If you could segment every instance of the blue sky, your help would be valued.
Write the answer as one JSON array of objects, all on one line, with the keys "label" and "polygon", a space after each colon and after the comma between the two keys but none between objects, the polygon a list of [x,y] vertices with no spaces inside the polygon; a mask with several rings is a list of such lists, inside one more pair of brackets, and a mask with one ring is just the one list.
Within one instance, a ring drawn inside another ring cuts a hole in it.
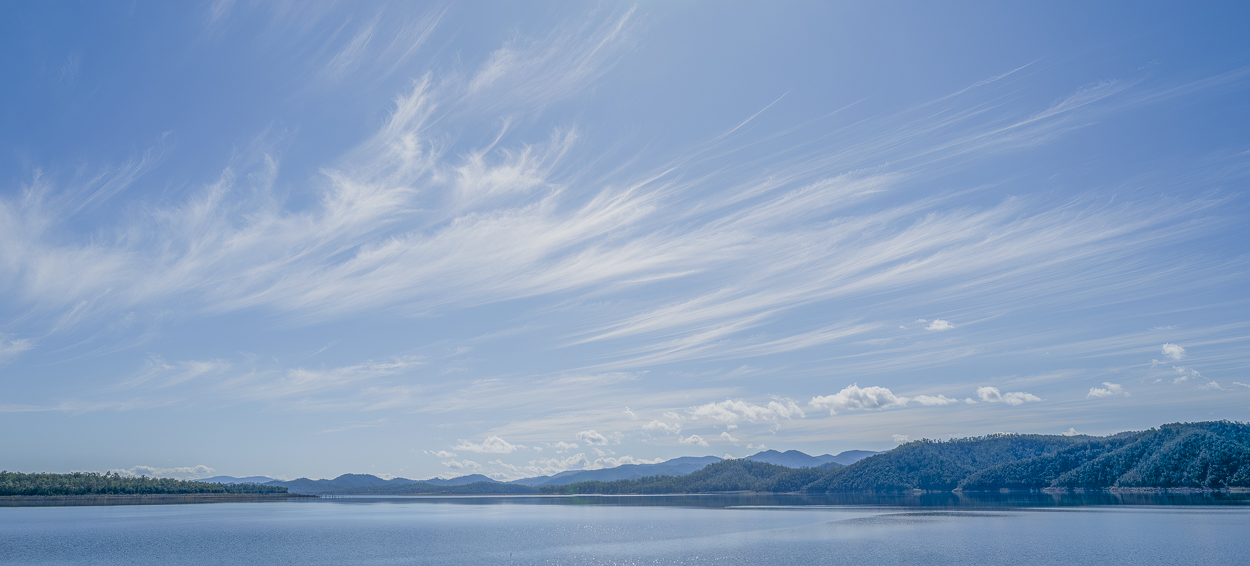
[{"label": "blue sky", "polygon": [[891,447],[902,441],[1007,432],[1104,434],[1178,421],[1250,418],[1250,104],[1250,45],[1239,3],[1052,3],[1029,7],[994,3],[318,3],[234,1],[195,4],[54,2],[0,7],[0,120],[0,419],[3,468],[20,471],[121,470],[179,478],[219,474],[326,477],[352,472],[420,478],[482,473],[505,479],[691,455],[745,456],[766,448],[822,453]]}]

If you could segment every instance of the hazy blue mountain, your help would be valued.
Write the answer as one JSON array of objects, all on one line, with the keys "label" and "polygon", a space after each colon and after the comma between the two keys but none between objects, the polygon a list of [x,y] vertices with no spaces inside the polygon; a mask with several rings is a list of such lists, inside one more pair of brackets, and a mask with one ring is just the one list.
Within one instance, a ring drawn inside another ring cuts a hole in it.
[{"label": "hazy blue mountain", "polygon": [[277,481],[273,478],[262,476],[236,477],[228,476],[216,476],[208,478],[193,480],[208,483],[218,483],[230,485],[239,484],[264,484],[270,482]]},{"label": "hazy blue mountain", "polygon": [[340,492],[347,490],[417,483],[415,479],[397,478],[386,480],[370,474],[344,474],[331,480],[324,479],[318,480],[311,480],[307,478],[301,478],[289,481],[276,481],[265,482],[265,485],[286,486],[291,493],[304,494],[313,494],[335,492]]},{"label": "hazy blue mountain", "polygon": [[456,486],[465,485],[478,482],[491,482],[500,483],[495,480],[480,474],[473,474],[469,475],[448,479],[435,478],[421,481],[424,483],[436,486]]},{"label": "hazy blue mountain", "polygon": [[745,458],[746,460],[761,462],[793,468],[817,467],[827,469],[840,466],[850,465],[862,459],[880,453],[871,451],[859,450],[850,450],[834,455],[811,456],[798,450],[790,450],[783,452],[768,450]]},{"label": "hazy blue mountain", "polygon": [[552,475],[516,480],[511,483],[534,487],[564,485],[587,481],[612,481],[626,479],[635,479],[650,476],[681,476],[697,471],[710,464],[722,461],[722,458],[714,456],[681,457],[655,464],[631,464],[595,470],[571,470]]},{"label": "hazy blue mountain", "polygon": [[883,452],[860,450],[849,450],[840,453],[832,457],[830,461],[844,466],[850,465],[863,459]]},{"label": "hazy blue mountain", "polygon": [[[285,487],[292,493],[303,494],[355,493],[366,494],[471,493],[528,493],[530,490],[505,488],[502,483],[480,474],[475,474],[448,479],[413,480],[404,478],[385,479],[369,474],[344,474],[336,478],[316,480],[304,478],[288,481],[282,481],[256,476],[253,483]],[[651,476],[682,476],[698,471],[710,464],[721,462],[722,458],[714,456],[681,457],[655,464],[631,464],[596,470],[570,470],[549,476],[526,478],[506,483],[526,487],[557,486],[589,481],[610,481],[636,479]],[[811,462],[830,462],[849,453],[814,457],[792,450],[787,452],[767,451],[748,458],[794,468],[811,467]],[[786,463],[758,459],[775,456]],[[866,451],[850,451],[862,454],[874,454]],[[451,491],[438,488],[458,488]],[[493,482],[501,486],[490,487]],[[220,476],[227,479],[240,479]]]},{"label": "hazy blue mountain", "polygon": [[744,458],[750,461],[761,462],[793,468],[817,467],[832,461],[834,456],[826,454],[817,458],[796,450],[789,450],[785,452],[780,452],[776,450],[768,450]]}]

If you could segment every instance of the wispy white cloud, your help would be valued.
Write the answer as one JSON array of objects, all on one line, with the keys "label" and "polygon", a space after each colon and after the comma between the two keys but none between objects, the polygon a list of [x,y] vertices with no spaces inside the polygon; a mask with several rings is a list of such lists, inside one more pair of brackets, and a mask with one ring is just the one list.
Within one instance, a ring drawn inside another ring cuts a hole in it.
[{"label": "wispy white cloud", "polygon": [[332,433],[364,428],[374,428],[382,426],[386,423],[386,419],[377,419],[372,421],[347,423],[320,431],[320,433]]},{"label": "wispy white cloud", "polygon": [[516,39],[491,53],[468,81],[465,93],[499,109],[518,106],[543,105],[570,96],[607,72],[625,50],[632,46],[637,34],[632,21],[634,10],[611,16],[600,23],[591,22],[557,31],[544,38],[535,40]]},{"label": "wispy white cloud", "polygon": [[1193,379],[1202,379],[1202,374],[1193,368],[1184,366],[1173,366],[1173,369],[1178,376],[1172,380],[1172,384],[1178,384]]},{"label": "wispy white cloud", "polygon": [[738,445],[739,439],[733,436],[728,432],[721,432],[720,437],[723,441],[734,444],[734,445]]},{"label": "wispy white cloud", "polygon": [[925,327],[926,330],[935,331],[949,330],[955,328],[955,326],[946,320],[939,319],[935,319]]},{"label": "wispy white cloud", "polygon": [[6,362],[16,357],[23,352],[30,350],[34,347],[34,343],[28,339],[17,339],[6,335],[0,334],[0,363]]},{"label": "wispy white cloud", "polygon": [[903,443],[909,442],[909,435],[901,434],[892,434],[892,440],[896,443],[902,444]]}]

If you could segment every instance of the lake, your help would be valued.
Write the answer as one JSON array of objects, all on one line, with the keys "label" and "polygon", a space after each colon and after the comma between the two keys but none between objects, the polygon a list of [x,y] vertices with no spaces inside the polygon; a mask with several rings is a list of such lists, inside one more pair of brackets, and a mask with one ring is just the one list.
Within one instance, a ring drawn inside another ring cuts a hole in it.
[{"label": "lake", "polygon": [[1032,495],[960,497],[947,495],[889,498],[749,495],[735,496],[509,497],[354,497],[298,501],[172,505],[0,507],[0,564],[127,564],[271,564],[380,565],[403,564],[627,565],[884,564],[1134,564],[1138,565],[1247,563],[1250,509],[1245,496],[1064,496]]}]

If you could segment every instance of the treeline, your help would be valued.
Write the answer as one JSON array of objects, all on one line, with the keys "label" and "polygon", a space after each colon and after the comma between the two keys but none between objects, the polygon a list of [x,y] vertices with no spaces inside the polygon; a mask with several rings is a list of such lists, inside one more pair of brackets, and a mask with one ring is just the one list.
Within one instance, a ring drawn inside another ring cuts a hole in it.
[{"label": "treeline", "polygon": [[1170,424],[1144,431],[1123,433],[1107,437],[1002,434],[946,441],[918,440],[847,466],[830,469],[809,468],[795,469],[744,460],[725,460],[684,476],[660,476],[609,482],[589,482],[541,488],[544,493],[591,494],[645,494],[730,492],[735,491],[833,493],[861,492],[892,493],[911,491],[977,491],[1058,489],[1167,488],[1222,489],[1250,486],[1250,424],[1225,421]]},{"label": "treeline", "polygon": [[135,477],[122,476],[116,473],[76,472],[67,474],[37,473],[30,474],[0,471],[0,496],[56,496],[79,495],[153,495],[176,494],[272,494],[287,493],[287,488],[283,487],[251,484],[240,484],[232,485],[161,478]]}]

